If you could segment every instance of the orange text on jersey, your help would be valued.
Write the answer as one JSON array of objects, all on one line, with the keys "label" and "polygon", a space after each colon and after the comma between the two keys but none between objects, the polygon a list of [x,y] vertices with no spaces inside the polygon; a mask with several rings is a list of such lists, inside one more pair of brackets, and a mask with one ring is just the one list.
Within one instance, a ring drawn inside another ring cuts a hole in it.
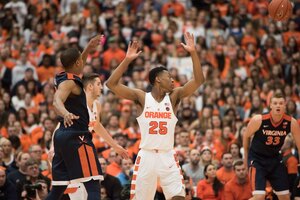
[{"label": "orange text on jersey", "polygon": [[167,119],[171,119],[171,113],[169,112],[147,112],[149,111],[145,112],[145,118],[160,118]]}]

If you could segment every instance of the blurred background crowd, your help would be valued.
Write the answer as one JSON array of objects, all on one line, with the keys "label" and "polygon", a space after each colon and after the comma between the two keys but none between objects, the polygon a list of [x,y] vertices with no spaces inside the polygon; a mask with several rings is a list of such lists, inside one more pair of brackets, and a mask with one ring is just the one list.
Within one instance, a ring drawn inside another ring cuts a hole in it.
[{"label": "blurred background crowd", "polygon": [[[168,68],[175,81],[176,86],[182,86],[192,77],[192,63],[189,55],[180,44],[183,40],[183,33],[188,31],[194,34],[197,48],[207,82],[192,96],[182,101],[177,113],[179,120],[176,127],[175,149],[184,172],[189,199],[198,197],[204,200],[205,191],[200,190],[202,180],[212,178],[214,173],[205,173],[207,164],[212,163],[218,179],[224,185],[226,194],[226,185],[236,174],[234,163],[243,157],[242,137],[250,116],[268,111],[270,96],[277,91],[283,92],[287,100],[287,113],[300,121],[300,0],[294,0],[293,16],[287,21],[281,22],[272,21],[268,16],[267,10],[268,0],[50,0],[0,0],[0,160],[0,199],[12,191],[19,198],[29,195],[31,189],[37,187],[40,199],[44,199],[51,186],[51,168],[47,160],[52,134],[58,122],[52,105],[54,92],[53,79],[56,73],[62,71],[59,57],[62,51],[69,47],[76,47],[81,50],[85,47],[91,37],[100,34],[105,34],[105,44],[89,54],[83,73],[97,72],[104,83],[125,56],[127,46],[130,40],[139,40],[143,53],[136,59],[122,79],[125,84],[132,88],[138,88],[146,91],[149,89],[148,72],[154,66],[163,65]],[[102,183],[101,193],[102,199],[113,200],[128,199],[131,170],[138,150],[140,135],[136,120],[137,114],[136,106],[133,102],[120,99],[105,87],[99,100],[102,104],[101,122],[118,143],[129,150],[132,160],[123,160],[100,139],[95,135],[94,140],[106,179]],[[290,175],[297,175],[297,162],[292,138],[289,136],[282,150]],[[163,199],[159,185],[156,199]]]}]

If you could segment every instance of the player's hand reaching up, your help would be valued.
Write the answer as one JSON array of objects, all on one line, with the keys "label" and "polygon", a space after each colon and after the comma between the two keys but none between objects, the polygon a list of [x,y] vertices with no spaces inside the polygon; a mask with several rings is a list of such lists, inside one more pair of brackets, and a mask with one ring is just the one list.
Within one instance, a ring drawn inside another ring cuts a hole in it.
[{"label": "player's hand reaching up", "polygon": [[185,50],[189,52],[190,53],[196,51],[195,43],[194,39],[194,35],[188,32],[187,31],[184,35],[185,41],[186,44],[182,43],[181,44]]},{"label": "player's hand reaching up", "polygon": [[79,116],[77,116],[71,113],[68,113],[64,115],[64,125],[65,127],[69,127],[73,125],[73,120],[79,119]]},{"label": "player's hand reaching up", "polygon": [[129,157],[128,153],[124,148],[117,144],[117,145],[113,147],[116,153],[118,154],[123,158],[128,159]]},{"label": "player's hand reaching up", "polygon": [[103,45],[104,37],[104,35],[98,35],[94,37],[89,41],[88,45],[88,49],[89,48],[93,49],[100,45]]},{"label": "player's hand reaching up", "polygon": [[135,59],[139,56],[142,51],[137,50],[139,49],[139,45],[138,41],[134,41],[129,43],[126,55],[126,60],[127,58],[130,62],[131,61]]}]

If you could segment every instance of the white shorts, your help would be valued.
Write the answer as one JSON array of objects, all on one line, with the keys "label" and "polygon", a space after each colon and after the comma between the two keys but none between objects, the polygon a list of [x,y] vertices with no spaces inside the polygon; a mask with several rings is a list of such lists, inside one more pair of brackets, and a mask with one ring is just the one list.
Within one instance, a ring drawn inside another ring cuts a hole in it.
[{"label": "white shorts", "polygon": [[168,200],[175,196],[185,196],[185,188],[183,180],[182,172],[178,162],[176,152],[173,150],[166,151],[146,150],[143,149],[139,151],[135,164],[131,185],[131,194],[130,199],[135,200],[153,200],[154,198],[157,187],[157,180],[159,180],[164,194],[166,199]]},{"label": "white shorts", "polygon": [[87,192],[83,183],[76,183],[74,184],[69,184],[65,192],[65,194],[68,194],[70,199],[71,200],[77,200],[81,199],[82,200],[87,199]]}]

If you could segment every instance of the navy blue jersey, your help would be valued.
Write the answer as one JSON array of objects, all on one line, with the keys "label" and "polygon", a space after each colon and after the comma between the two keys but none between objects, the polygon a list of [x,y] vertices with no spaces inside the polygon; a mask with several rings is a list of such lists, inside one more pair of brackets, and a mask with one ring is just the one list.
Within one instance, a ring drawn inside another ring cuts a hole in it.
[{"label": "navy blue jersey", "polygon": [[[83,89],[83,86],[81,78],[73,74],[65,72],[60,72],[62,73],[57,74],[55,78],[55,85],[56,89],[58,88],[59,84],[67,80],[72,80],[80,87],[81,91],[80,95],[76,95],[71,93],[66,100],[64,104],[66,109],[71,113],[75,115],[79,116],[79,119],[73,120],[73,124],[71,127],[67,127],[71,129],[75,129],[78,131],[88,131],[89,117],[86,101],[86,97],[85,93]],[[59,117],[59,122],[61,122],[60,130],[61,129],[65,129],[62,117]]]},{"label": "navy blue jersey", "polygon": [[286,136],[290,133],[291,129],[291,117],[285,114],[284,115],[280,121],[276,124],[272,121],[270,113],[262,115],[262,122],[260,128],[255,132],[250,148],[249,155],[253,155],[253,156],[257,155],[263,157],[274,157],[279,156],[279,152],[284,142]]}]

